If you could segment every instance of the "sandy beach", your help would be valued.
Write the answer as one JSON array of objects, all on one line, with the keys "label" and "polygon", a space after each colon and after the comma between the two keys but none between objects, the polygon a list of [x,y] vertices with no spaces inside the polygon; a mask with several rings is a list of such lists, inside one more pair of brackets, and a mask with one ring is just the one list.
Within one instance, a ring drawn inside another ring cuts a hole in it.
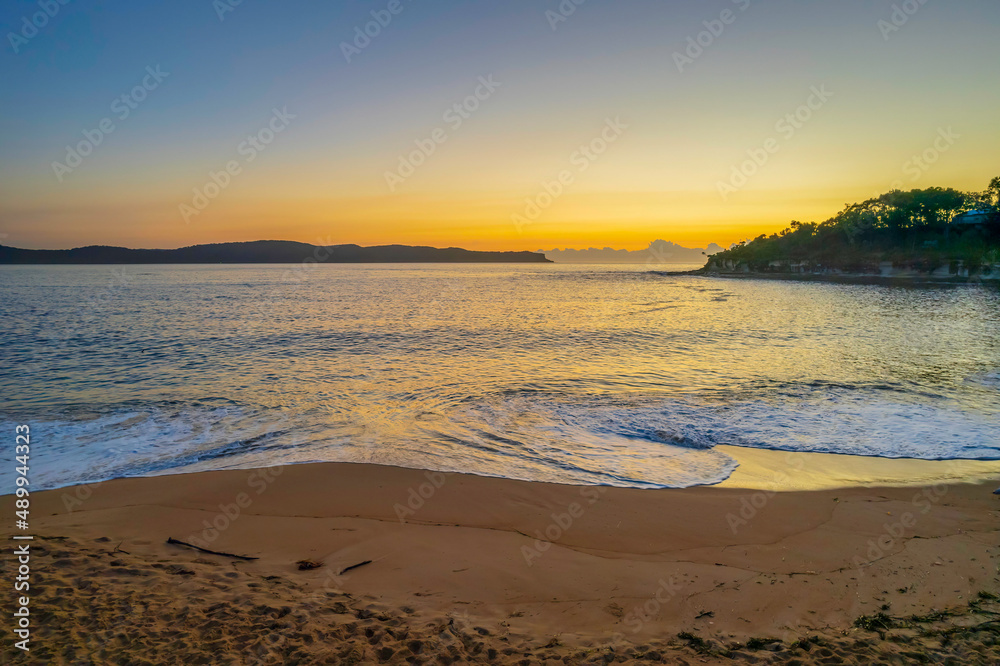
[{"label": "sandy beach", "polygon": [[[660,490],[565,486],[362,464],[330,463],[117,480],[33,494],[33,646],[28,663],[331,663],[841,663],[911,663],[920,653],[939,663],[992,664],[1000,659],[997,630],[1000,498],[991,494],[1000,476],[999,463],[868,460],[886,485],[845,487],[860,461],[849,457],[752,451],[726,486]],[[167,543],[170,538],[228,556]],[[818,488],[774,492],[769,485]],[[925,485],[895,485],[910,477]]]},{"label": "sandy beach", "polygon": [[1000,1],[722,2],[257,2],[105,3],[34,0],[7,4],[6,100],[0,111],[0,438],[8,464],[0,465],[2,666],[391,666],[680,664],[1000,666],[1000,187],[996,65],[1000,58]]}]

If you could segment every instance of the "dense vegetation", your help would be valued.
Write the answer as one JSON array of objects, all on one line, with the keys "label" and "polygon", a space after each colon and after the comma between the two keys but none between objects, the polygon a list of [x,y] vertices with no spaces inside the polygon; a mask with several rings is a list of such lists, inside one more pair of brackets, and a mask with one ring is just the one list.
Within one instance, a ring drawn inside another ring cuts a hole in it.
[{"label": "dense vegetation", "polygon": [[[725,251],[713,255],[710,263],[718,266],[745,266],[753,271],[787,271],[789,264],[804,264],[811,269],[834,269],[853,272],[877,272],[880,262],[891,262],[896,266],[930,271],[945,265],[954,265],[959,261],[975,269],[1000,262],[1000,177],[996,177],[983,192],[964,192],[936,187],[906,191],[895,190],[863,202],[849,205],[834,217],[822,223],[794,221],[782,232],[735,244]],[[953,224],[954,217],[966,211],[985,211],[988,215],[983,225]]]}]

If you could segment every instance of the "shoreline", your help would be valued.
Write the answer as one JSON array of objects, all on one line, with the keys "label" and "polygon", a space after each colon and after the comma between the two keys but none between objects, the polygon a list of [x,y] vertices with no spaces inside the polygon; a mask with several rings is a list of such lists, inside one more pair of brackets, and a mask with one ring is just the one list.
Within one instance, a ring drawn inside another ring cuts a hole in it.
[{"label": "shoreline", "polygon": [[[296,462],[272,467],[292,467],[329,464],[368,465],[421,472],[450,474],[523,483],[536,483],[574,488],[588,487],[657,490],[682,490],[692,488],[732,488],[748,490],[773,490],[779,492],[838,489],[843,488],[903,487],[942,483],[976,483],[1000,477],[1000,459],[941,459],[895,458],[824,452],[800,452],[722,444],[711,447],[735,460],[738,466],[727,478],[715,483],[709,482],[682,487],[643,488],[636,486],[620,486],[565,483],[467,472],[459,472],[377,463],[366,463],[355,461]],[[98,486],[114,481],[133,479],[152,479],[211,473],[263,470],[269,467],[247,467],[216,470],[177,471],[184,468],[170,468],[147,475],[117,477],[69,484],[35,492],[54,492],[81,486]]]},{"label": "shoreline", "polygon": [[[964,607],[962,618],[975,616],[971,600],[1000,593],[1000,549],[995,538],[1000,506],[991,492],[1000,474],[976,464],[978,481],[939,483],[969,471],[942,469],[946,462],[884,460],[899,482],[919,463],[926,486],[816,488],[818,479],[850,479],[850,462],[808,453],[792,478],[779,454],[755,456],[753,451],[738,482],[760,490],[723,485],[661,490],[567,486],[354,463],[321,463],[123,479],[32,494],[32,528],[38,536],[38,642],[96,655],[103,647],[85,642],[107,637],[109,618],[128,604],[134,634],[146,638],[113,654],[159,654],[174,642],[163,637],[172,631],[196,637],[183,658],[202,659],[213,650],[260,650],[259,622],[279,622],[281,645],[267,650],[308,663],[427,663],[518,662],[529,655],[585,655],[622,654],[659,654],[714,661],[723,650],[742,655],[750,638],[778,638],[782,647],[765,651],[769,659],[793,658],[795,640],[818,635],[832,656],[854,659],[851,646],[858,641],[888,654],[900,647],[852,624],[887,607],[901,617]],[[981,663],[997,650],[976,636],[946,648],[966,650],[963,663]],[[241,560],[166,543],[168,537],[259,560]],[[812,490],[767,491],[781,472]],[[71,635],[64,626],[71,616],[92,628]],[[303,559],[321,565],[313,570],[298,570]],[[226,640],[200,642],[220,631]],[[82,619],[80,608],[92,608],[91,619]]]},{"label": "shoreline", "polygon": [[901,285],[930,284],[935,285],[1000,284],[1000,274],[985,276],[980,275],[970,276],[935,276],[931,274],[913,274],[885,275],[862,273],[790,273],[768,272],[739,272],[709,271],[702,268],[690,271],[668,271],[663,274],[671,277],[688,276],[719,278],[776,280],[810,282],[826,282],[852,284]]},{"label": "shoreline", "polygon": [[1000,478],[1000,460],[983,460],[961,459],[931,460],[911,458],[892,458],[819,452],[794,452],[716,444],[714,448],[737,460],[739,465],[727,479],[711,487],[785,492],[850,488],[902,488],[941,484],[983,483]]}]

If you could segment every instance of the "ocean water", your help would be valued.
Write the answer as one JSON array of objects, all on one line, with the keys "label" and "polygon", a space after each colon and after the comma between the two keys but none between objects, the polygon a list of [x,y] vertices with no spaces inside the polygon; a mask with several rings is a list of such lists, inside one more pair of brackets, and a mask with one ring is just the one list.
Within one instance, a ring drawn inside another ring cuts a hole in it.
[{"label": "ocean water", "polygon": [[[670,277],[663,266],[559,265],[220,265],[216,266],[0,266],[0,394],[0,429],[13,441],[15,424],[31,425],[33,488],[49,488],[119,477],[322,461],[358,461],[553,482],[647,487],[677,487],[720,482],[737,467],[716,445],[927,459],[1000,459],[1000,290],[976,285],[912,287]],[[0,487],[8,487],[11,465],[0,468]]]}]

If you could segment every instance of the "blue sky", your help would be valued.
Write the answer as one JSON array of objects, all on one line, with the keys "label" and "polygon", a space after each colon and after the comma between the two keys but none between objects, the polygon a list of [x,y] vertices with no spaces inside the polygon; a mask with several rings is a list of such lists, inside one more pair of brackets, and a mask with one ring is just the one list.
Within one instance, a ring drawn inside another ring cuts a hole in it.
[{"label": "blue sky", "polygon": [[[929,1],[889,34],[878,23],[892,20],[894,2],[587,0],[553,28],[545,11],[559,11],[558,1],[477,2],[401,0],[399,13],[348,64],[340,47],[390,1],[325,2],[246,0],[221,16],[212,0],[163,3],[69,1],[58,9],[15,53],[9,37],[41,10],[38,2],[6,2],[0,16],[5,38],[0,59],[4,98],[0,113],[0,231],[9,245],[59,247],[96,243],[173,247],[198,242],[274,237],[304,240],[328,234],[347,242],[421,242],[484,248],[608,245],[635,248],[657,237],[694,244],[725,243],[799,219],[821,218],[900,179],[905,162],[931,145],[939,128],[952,127],[961,137],[913,186],[983,187],[994,174],[1000,139],[996,130],[999,4],[988,0]],[[628,123],[627,133],[526,230],[514,228],[509,218],[568,162],[568,156],[614,116]],[[801,105],[815,85],[827,85],[835,96],[739,193],[722,201],[717,188],[750,151],[774,134],[775,121]],[[239,141],[263,127],[276,107],[296,115],[288,129],[191,223],[177,213],[212,172],[233,159]],[[502,85],[397,191],[388,190],[385,177],[422,137],[441,124],[442,111],[473,93],[478,77],[490,75]],[[150,66],[170,74],[74,171],[59,181],[51,166],[111,112],[112,101],[139,84]],[[734,20],[680,73],[673,56],[729,10]]]}]

